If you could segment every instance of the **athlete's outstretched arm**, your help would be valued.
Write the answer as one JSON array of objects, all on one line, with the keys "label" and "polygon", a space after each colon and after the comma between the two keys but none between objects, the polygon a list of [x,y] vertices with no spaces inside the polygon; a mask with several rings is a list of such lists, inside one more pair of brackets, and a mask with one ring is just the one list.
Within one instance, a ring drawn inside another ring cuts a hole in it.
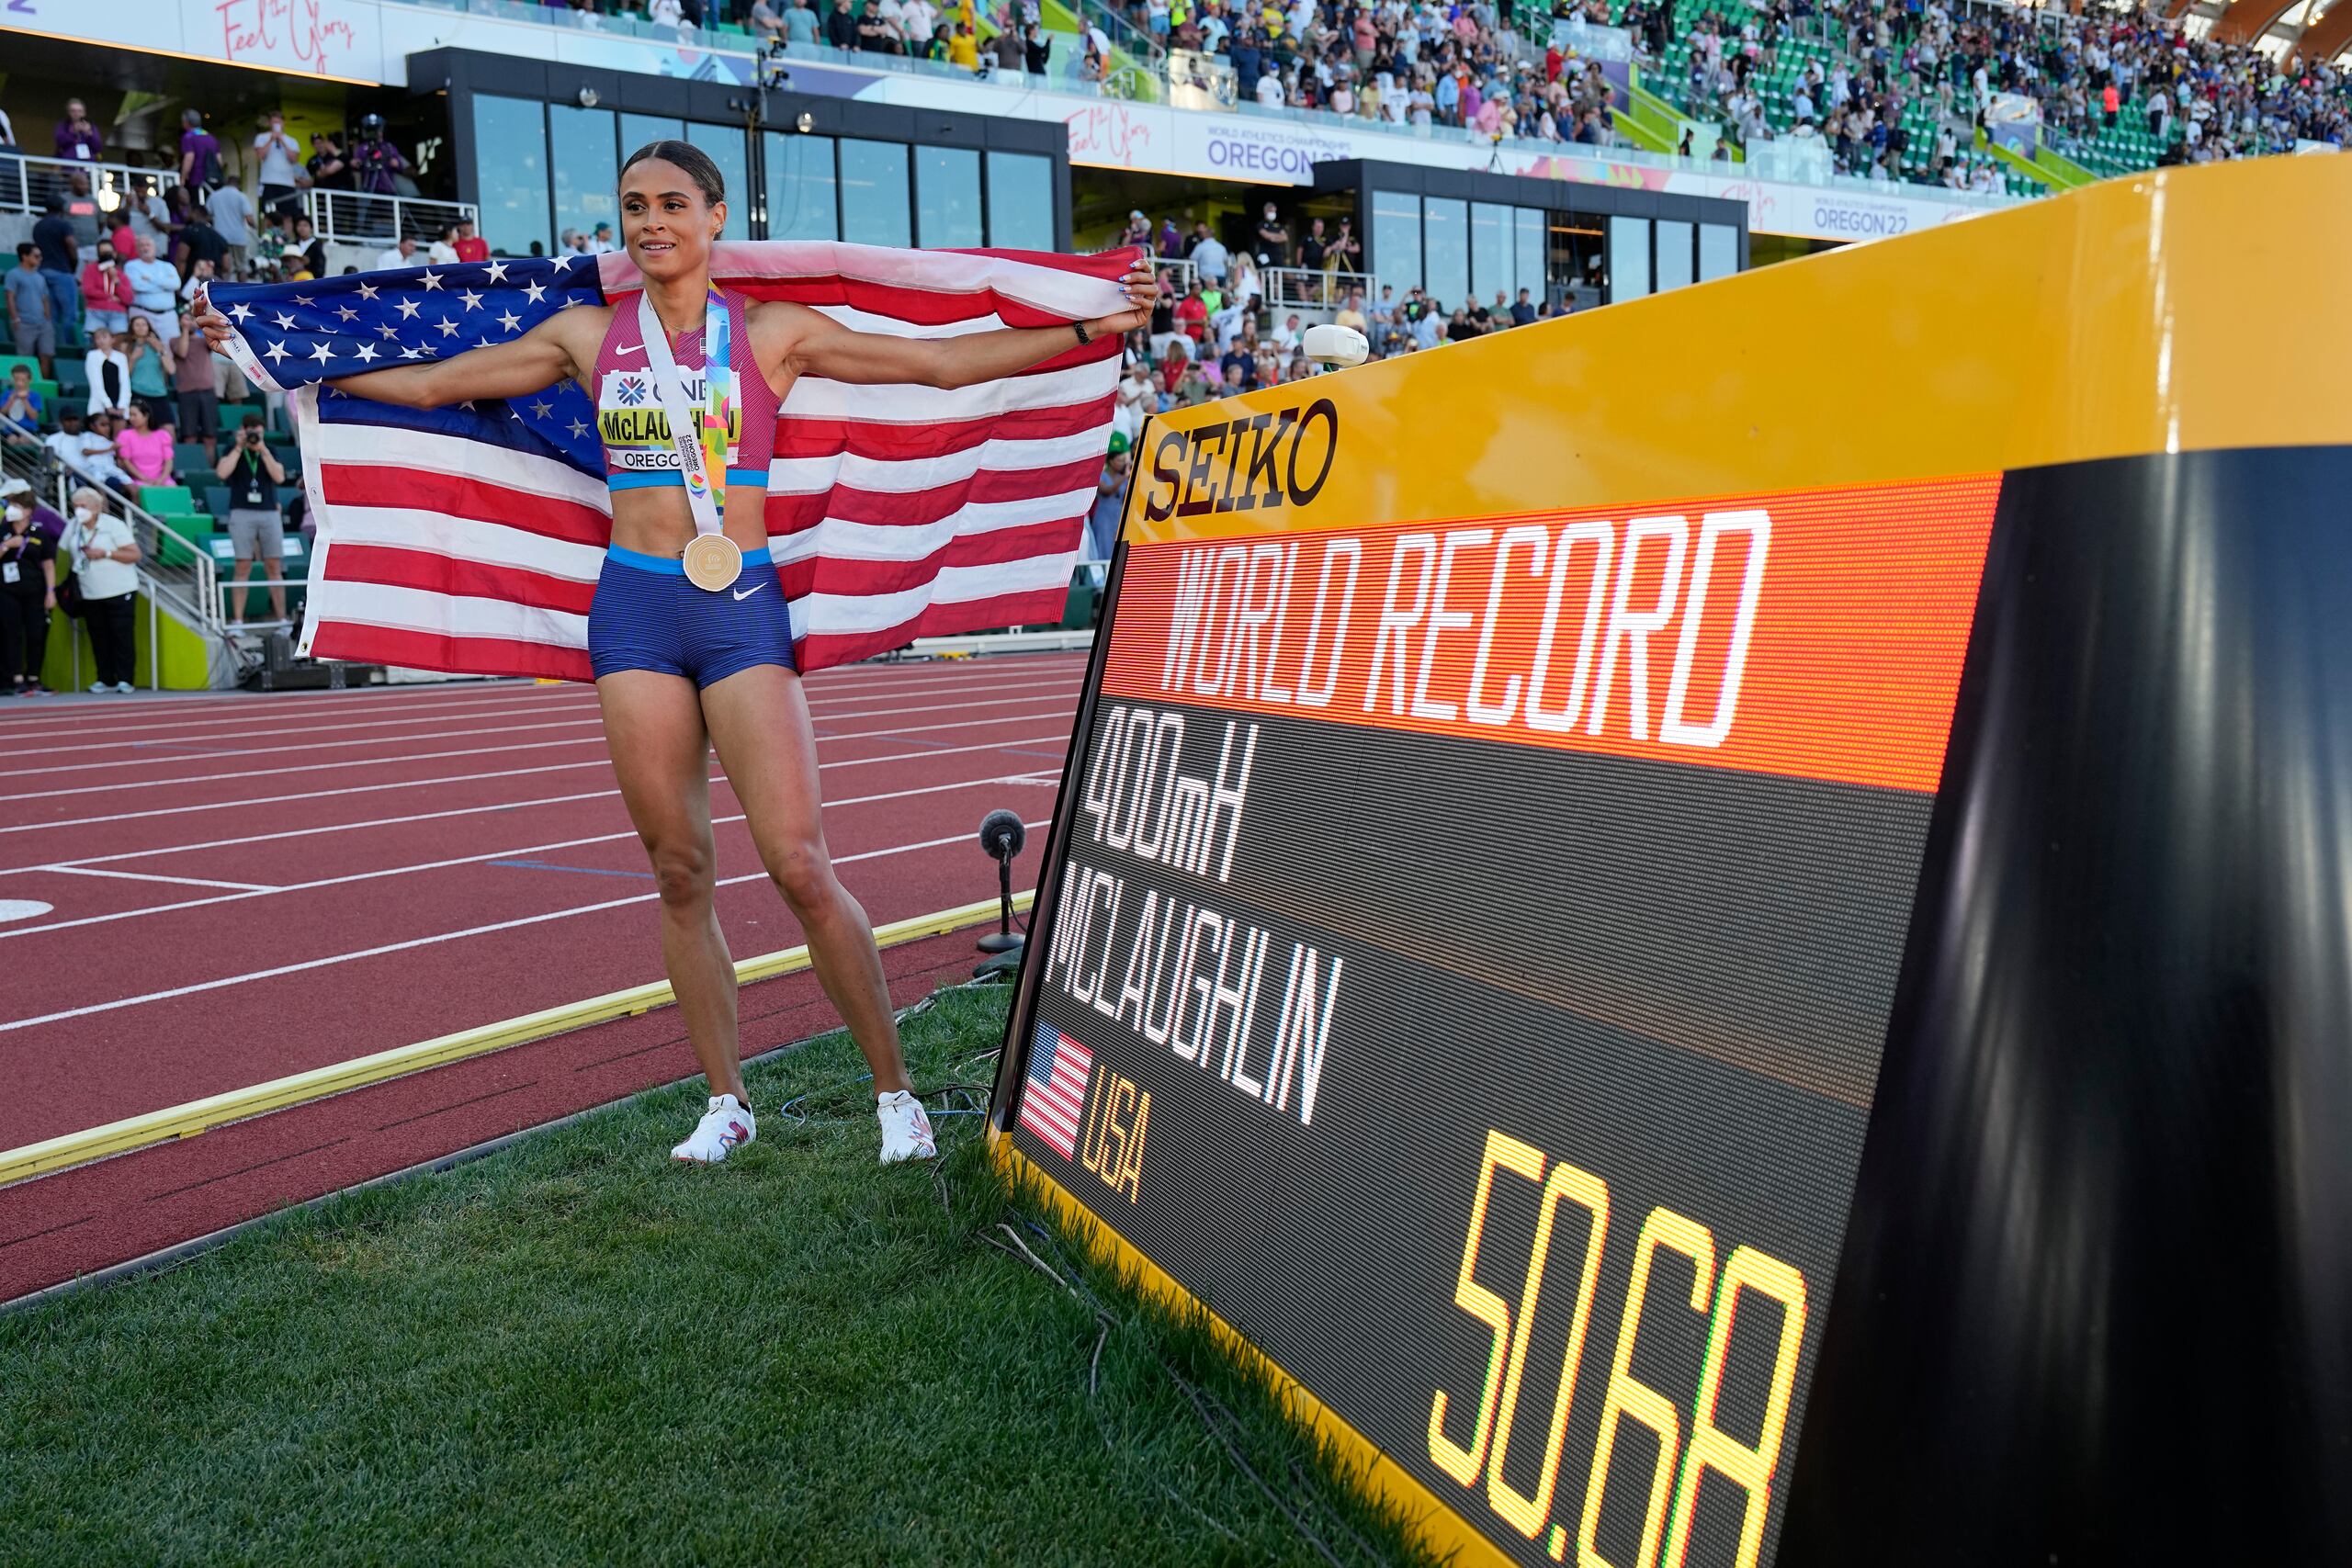
[{"label": "athlete's outstretched arm", "polygon": [[[796,310],[787,362],[793,371],[849,383],[924,385],[948,389],[968,386],[1014,374],[1073,346],[1077,340],[1070,327],[1006,329],[939,339],[921,340],[855,332],[814,310]],[[1139,262],[1122,281],[1129,308],[1085,323],[1091,338],[1116,337],[1148,322],[1155,287],[1150,267]]]},{"label": "athlete's outstretched arm", "polygon": [[[565,341],[568,325],[560,315],[545,321],[512,342],[469,350],[440,361],[394,367],[332,379],[329,384],[351,395],[413,408],[433,408],[470,400],[523,397],[580,374]],[[200,294],[195,323],[215,349],[223,348],[232,331],[228,320],[211,306],[208,294]]]}]

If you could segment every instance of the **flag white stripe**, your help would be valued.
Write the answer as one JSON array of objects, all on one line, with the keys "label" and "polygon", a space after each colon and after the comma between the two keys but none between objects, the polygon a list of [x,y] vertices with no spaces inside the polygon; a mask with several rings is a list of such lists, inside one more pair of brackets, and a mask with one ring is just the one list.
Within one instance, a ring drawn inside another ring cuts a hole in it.
[{"label": "flag white stripe", "polygon": [[606,554],[602,547],[553,538],[513,527],[417,509],[345,505],[334,508],[335,543],[394,547],[494,566],[525,569],[582,583],[594,583]]},{"label": "flag white stripe", "polygon": [[1002,329],[1008,324],[993,312],[962,321],[933,325],[916,322],[845,305],[824,305],[810,308],[841,324],[862,333],[915,338],[943,338]]},{"label": "flag white stripe", "polygon": [[346,581],[334,584],[334,621],[453,637],[500,638],[576,648],[586,647],[586,615],[557,610],[537,608],[503,600],[457,595],[410,587],[368,582]]}]

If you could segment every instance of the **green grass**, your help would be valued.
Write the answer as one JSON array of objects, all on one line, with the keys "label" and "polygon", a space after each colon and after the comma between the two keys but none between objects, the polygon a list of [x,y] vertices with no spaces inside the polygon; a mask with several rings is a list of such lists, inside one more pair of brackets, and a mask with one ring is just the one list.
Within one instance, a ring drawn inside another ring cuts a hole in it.
[{"label": "green grass", "polygon": [[[466,1166],[293,1213],[175,1270],[0,1317],[0,1559],[7,1562],[1363,1562],[1416,1561],[1392,1520],[1355,1496],[1336,1462],[1193,1325],[1139,1303],[997,1179],[972,1115],[941,1119],[941,1165],[881,1169],[859,1058],[837,1032],[752,1072],[761,1140],[719,1168],[678,1168],[666,1154],[700,1110],[701,1080],[657,1091]],[[918,1086],[988,1080],[1006,993],[945,991],[906,1026]],[[1006,1224],[1091,1303],[1003,1249]],[[803,1094],[804,1126],[779,1112]]]}]

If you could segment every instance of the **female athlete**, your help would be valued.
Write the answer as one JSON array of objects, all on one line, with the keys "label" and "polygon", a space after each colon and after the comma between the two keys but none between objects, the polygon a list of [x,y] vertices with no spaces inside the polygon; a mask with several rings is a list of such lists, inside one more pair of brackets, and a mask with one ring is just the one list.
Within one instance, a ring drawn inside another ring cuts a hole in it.
[{"label": "female athlete", "polygon": [[[766,545],[765,492],[778,405],[800,374],[846,382],[962,387],[1010,375],[1100,334],[1118,335],[1148,321],[1152,280],[1141,267],[1124,279],[1129,309],[1073,327],[1000,330],[926,342],[855,333],[797,303],[755,302],[711,286],[709,258],[727,215],[721,175],[705,153],[677,140],[641,147],[623,166],[619,192],[626,250],[645,280],[642,302],[561,310],[513,342],[335,380],[342,391],[414,408],[528,395],[569,377],[597,403],[612,508],[612,540],[588,615],[589,649],[608,746],[627,809],[648,851],[660,896],[662,957],[711,1093],[708,1112],[673,1154],[680,1160],[718,1163],[756,1134],[741,1079],[734,967],[716,916],[707,750],[714,746],[768,874],[806,932],[817,977],[872,1068],[885,1164],[936,1153],[927,1116],[910,1090],[878,952],[865,911],[835,877],[821,826],[818,764],[781,587]],[[206,299],[197,323],[218,349],[232,327]],[[650,420],[643,390],[649,369],[658,389],[666,421]]]}]

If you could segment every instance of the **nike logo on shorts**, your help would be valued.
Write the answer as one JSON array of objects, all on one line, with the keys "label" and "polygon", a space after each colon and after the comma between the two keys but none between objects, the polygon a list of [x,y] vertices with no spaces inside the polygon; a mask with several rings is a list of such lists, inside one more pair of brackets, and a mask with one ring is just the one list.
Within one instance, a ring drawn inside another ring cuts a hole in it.
[{"label": "nike logo on shorts", "polygon": [[736,601],[740,602],[757,592],[764,586],[764,582],[755,584],[750,588],[732,593],[731,597]]}]

